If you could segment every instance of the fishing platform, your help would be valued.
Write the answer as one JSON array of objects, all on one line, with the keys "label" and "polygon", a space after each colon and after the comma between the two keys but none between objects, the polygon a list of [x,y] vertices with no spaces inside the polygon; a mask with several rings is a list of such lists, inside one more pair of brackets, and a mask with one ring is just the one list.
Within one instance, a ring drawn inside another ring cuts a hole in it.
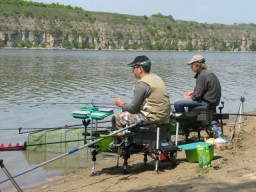
[{"label": "fishing platform", "polygon": [[[117,168],[119,165],[119,157],[122,157],[124,159],[123,166],[123,172],[127,174],[128,160],[131,154],[138,153],[143,153],[144,157],[144,164],[146,165],[149,155],[155,162],[155,170],[158,171],[159,169],[158,165],[160,161],[168,160],[173,161],[176,159],[177,148],[174,144],[170,142],[170,135],[163,133],[168,133],[169,124],[161,125],[155,124],[145,125],[144,126],[142,122],[140,125],[133,127],[129,129],[123,134],[105,138],[101,141],[93,145],[93,150],[91,151],[93,166],[92,171],[92,175],[96,174],[95,173],[95,168],[96,156],[100,153],[117,156]],[[83,124],[85,128],[85,133],[87,133],[87,126],[91,123],[90,135],[92,139],[95,134],[99,137],[103,137],[110,133],[114,129],[107,130],[104,132],[97,130],[97,121],[102,120],[107,117],[113,114],[113,110],[99,108],[89,107],[84,107],[79,110],[72,113],[74,118],[82,119]],[[84,134],[85,138],[84,139],[86,142],[86,134]],[[93,124],[94,121],[96,121],[94,125]]]}]

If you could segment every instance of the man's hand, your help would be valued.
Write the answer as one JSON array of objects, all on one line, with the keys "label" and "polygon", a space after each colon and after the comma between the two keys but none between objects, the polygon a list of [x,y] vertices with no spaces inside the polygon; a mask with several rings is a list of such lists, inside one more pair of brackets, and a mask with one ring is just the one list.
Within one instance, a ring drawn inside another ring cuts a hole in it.
[{"label": "man's hand", "polygon": [[191,99],[193,92],[185,92],[184,95],[184,99]]},{"label": "man's hand", "polygon": [[114,99],[114,101],[115,105],[119,107],[123,107],[125,104],[124,100],[120,98],[118,98]]}]

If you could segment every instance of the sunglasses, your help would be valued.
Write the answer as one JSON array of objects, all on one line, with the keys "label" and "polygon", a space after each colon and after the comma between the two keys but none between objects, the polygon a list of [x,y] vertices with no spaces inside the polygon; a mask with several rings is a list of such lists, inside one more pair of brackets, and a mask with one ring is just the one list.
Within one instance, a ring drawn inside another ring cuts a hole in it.
[{"label": "sunglasses", "polygon": [[141,67],[137,65],[137,66],[132,67],[133,69]]}]

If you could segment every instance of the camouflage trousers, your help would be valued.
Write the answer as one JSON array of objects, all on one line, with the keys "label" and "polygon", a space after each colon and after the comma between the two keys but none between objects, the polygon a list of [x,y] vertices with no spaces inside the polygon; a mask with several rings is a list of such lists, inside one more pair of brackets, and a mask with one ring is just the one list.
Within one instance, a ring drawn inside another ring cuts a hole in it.
[{"label": "camouflage trousers", "polygon": [[115,129],[119,129],[125,127],[127,125],[129,125],[134,123],[139,120],[145,123],[149,122],[148,121],[145,116],[140,113],[134,114],[132,114],[126,111],[127,112],[122,112],[118,114],[115,114],[112,119],[112,127]]}]

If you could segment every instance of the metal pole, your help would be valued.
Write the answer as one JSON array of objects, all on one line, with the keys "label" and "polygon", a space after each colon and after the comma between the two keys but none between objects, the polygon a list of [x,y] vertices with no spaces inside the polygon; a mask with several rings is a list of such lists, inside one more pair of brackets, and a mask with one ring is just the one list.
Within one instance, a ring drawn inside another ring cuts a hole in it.
[{"label": "metal pole", "polygon": [[176,132],[175,143],[176,147],[178,143],[178,139],[179,127],[179,122],[177,120],[176,127]]},{"label": "metal pole", "polygon": [[10,173],[6,168],[3,163],[3,160],[0,160],[0,165],[3,171],[9,179],[13,185],[17,190],[18,192],[22,192],[22,190],[16,182]]},{"label": "metal pole", "polygon": [[158,171],[159,161],[159,155],[160,155],[159,151],[159,147],[160,133],[160,129],[158,126],[157,128],[156,143],[156,152],[157,154],[156,159],[157,157],[155,164],[155,171],[159,172]]},{"label": "metal pole", "polygon": [[116,166],[118,169],[119,165],[119,158],[120,156],[118,154],[117,159],[117,164]]},{"label": "metal pole", "polygon": [[221,116],[220,117],[221,133],[222,131],[221,135],[223,136],[224,134],[223,123],[222,110],[224,107],[224,101],[222,101],[221,104],[222,106],[219,107],[219,112]]},{"label": "metal pole", "polygon": [[241,117],[242,111],[242,102],[239,107],[239,114],[238,127],[239,131],[241,127],[242,115]]},{"label": "metal pole", "polygon": [[93,123],[93,119],[91,117],[91,123],[92,121],[91,126],[91,133],[90,131],[91,137],[91,141],[93,141],[93,127],[94,129]]},{"label": "metal pole", "polygon": [[[13,178],[15,178],[32,171],[43,166],[61,158],[76,152],[84,148],[92,145],[104,139],[104,138],[100,138],[90,142],[77,148],[72,149],[65,153],[55,157],[51,159],[41,163],[34,167],[24,171],[12,177]],[[109,137],[113,136],[119,133],[135,126],[137,126],[141,124],[141,122],[140,121],[136,122],[136,123],[124,128],[114,131],[108,135],[106,137]],[[5,179],[7,180],[0,181],[0,184],[4,183],[10,179]]]},{"label": "metal pole", "polygon": [[87,142],[87,138],[86,140],[87,134],[87,130],[88,122],[86,122],[86,119],[83,119],[82,122],[84,126],[84,144],[88,143]]},{"label": "metal pole", "polygon": [[[241,114],[244,114],[244,101],[245,101],[243,97],[241,97],[240,101],[241,99]],[[245,124],[244,123],[244,118],[245,117],[241,116],[241,123]]]},{"label": "metal pole", "polygon": [[240,103],[241,101],[239,108],[239,120],[238,122],[239,126],[239,130],[241,128],[241,124],[243,123],[244,107],[244,103],[245,99],[243,96],[240,98]]}]

